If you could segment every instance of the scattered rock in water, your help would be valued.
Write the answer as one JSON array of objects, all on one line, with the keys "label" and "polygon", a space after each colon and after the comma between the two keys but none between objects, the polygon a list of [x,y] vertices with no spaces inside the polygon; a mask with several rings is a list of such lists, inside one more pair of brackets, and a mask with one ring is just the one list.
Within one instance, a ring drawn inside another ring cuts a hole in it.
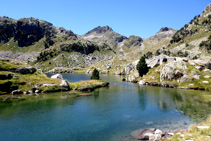
[{"label": "scattered rock in water", "polygon": [[63,76],[60,74],[56,74],[52,76],[51,77],[51,78],[56,79],[63,79]]},{"label": "scattered rock in water", "polygon": [[142,139],[149,140],[154,140],[152,141],[160,140],[164,134],[163,133],[161,130],[153,128],[147,128],[149,129],[144,129],[136,130],[131,133],[131,136],[135,138],[135,139],[144,140]]},{"label": "scattered rock in water", "polygon": [[151,121],[149,121],[144,124],[148,125],[152,125],[154,123]]}]

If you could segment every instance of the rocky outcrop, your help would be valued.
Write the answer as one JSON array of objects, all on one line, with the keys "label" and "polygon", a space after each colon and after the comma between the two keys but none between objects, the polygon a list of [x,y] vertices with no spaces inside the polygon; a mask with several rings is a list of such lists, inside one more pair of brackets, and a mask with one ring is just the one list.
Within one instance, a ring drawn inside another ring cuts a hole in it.
[{"label": "rocky outcrop", "polygon": [[182,61],[173,61],[175,62],[171,62],[162,66],[161,68],[160,77],[160,81],[166,80],[170,80],[170,81],[174,79],[178,79],[182,77],[183,75],[183,73],[182,72],[177,70],[176,72],[176,69],[181,69],[179,70],[185,71],[187,68],[186,62]]},{"label": "rocky outcrop", "polygon": [[68,89],[69,90],[70,89],[69,84],[67,80],[62,80],[62,83],[61,81],[60,86]]},{"label": "rocky outcrop", "polygon": [[157,66],[162,65],[164,63],[170,62],[183,59],[184,58],[174,57],[170,57],[166,55],[162,54],[158,56],[154,56],[153,58],[147,59],[146,58],[146,62],[148,66],[148,67],[153,68]]},{"label": "rocky outcrop", "polygon": [[74,70],[70,68],[62,67],[55,67],[51,70],[47,72],[52,73],[73,73]]},{"label": "rocky outcrop", "polygon": [[56,79],[63,79],[63,76],[60,74],[56,74],[52,76],[51,77],[51,78]]},{"label": "rocky outcrop", "polygon": [[26,53],[18,52],[14,53],[11,51],[0,51],[0,55],[1,57],[5,57],[15,59],[23,62],[28,61],[34,61],[34,58],[40,53],[38,52],[34,52]]}]

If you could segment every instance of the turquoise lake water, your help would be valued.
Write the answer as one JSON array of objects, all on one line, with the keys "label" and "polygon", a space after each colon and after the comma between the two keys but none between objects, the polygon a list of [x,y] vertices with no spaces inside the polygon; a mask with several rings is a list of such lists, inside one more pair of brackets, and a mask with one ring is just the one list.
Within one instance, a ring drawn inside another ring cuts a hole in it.
[{"label": "turquoise lake water", "polygon": [[[117,141],[129,136],[132,131],[143,128],[158,128],[164,131],[169,131],[182,128],[186,128],[194,122],[199,122],[205,119],[210,112],[211,103],[203,103],[201,100],[202,93],[207,94],[206,92],[186,90],[174,89],[157,87],[143,86],[126,82],[122,82],[120,76],[106,75],[102,75],[101,79],[106,80],[110,82],[110,86],[106,88],[99,88],[92,92],[93,96],[82,96],[73,98],[63,97],[64,93],[47,94],[55,97],[50,99],[46,98],[42,98],[38,99],[34,98],[21,101],[7,102],[0,103],[0,141],[7,141],[9,140],[14,141],[33,141],[38,140],[42,141],[51,140],[90,141]],[[63,77],[69,81],[74,82],[81,80],[89,80],[90,76],[85,74],[63,74]]]}]

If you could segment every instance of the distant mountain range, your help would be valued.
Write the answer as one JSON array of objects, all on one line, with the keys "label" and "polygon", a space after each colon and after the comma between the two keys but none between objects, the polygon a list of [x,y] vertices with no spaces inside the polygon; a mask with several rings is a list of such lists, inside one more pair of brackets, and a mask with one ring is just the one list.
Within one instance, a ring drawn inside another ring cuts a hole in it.
[{"label": "distant mountain range", "polygon": [[41,20],[33,18],[24,18],[16,20],[6,17],[0,17],[0,56],[3,57],[15,58],[15,59],[33,64],[39,68],[47,71],[55,67],[79,67],[84,68],[99,64],[103,64],[103,62],[110,63],[115,60],[124,60],[133,61],[138,59],[142,55],[151,52],[154,56],[162,53],[173,56],[183,56],[191,58],[204,58],[209,57],[209,53],[211,46],[209,49],[209,37],[211,33],[211,5],[208,5],[202,14],[197,16],[189,23],[179,30],[177,30],[167,27],[163,27],[154,35],[147,39],[143,39],[140,37],[133,35],[127,37],[115,32],[110,26],[99,26],[91,30],[84,35],[78,35],[69,30],[67,30],[61,27],[55,27],[51,23]]}]

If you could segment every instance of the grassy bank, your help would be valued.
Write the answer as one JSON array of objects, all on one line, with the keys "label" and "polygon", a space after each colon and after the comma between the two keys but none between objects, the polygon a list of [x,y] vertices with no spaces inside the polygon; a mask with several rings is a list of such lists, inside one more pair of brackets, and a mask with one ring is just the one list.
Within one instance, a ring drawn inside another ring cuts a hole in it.
[{"label": "grassy bank", "polygon": [[[171,137],[171,138],[167,140],[170,141],[182,141],[186,140],[201,141],[210,141],[211,139],[211,116],[209,116],[206,121],[198,124],[191,125],[188,130],[188,132],[181,132],[175,133],[175,135]],[[206,126],[208,127],[204,129],[200,129],[200,126]]]}]

